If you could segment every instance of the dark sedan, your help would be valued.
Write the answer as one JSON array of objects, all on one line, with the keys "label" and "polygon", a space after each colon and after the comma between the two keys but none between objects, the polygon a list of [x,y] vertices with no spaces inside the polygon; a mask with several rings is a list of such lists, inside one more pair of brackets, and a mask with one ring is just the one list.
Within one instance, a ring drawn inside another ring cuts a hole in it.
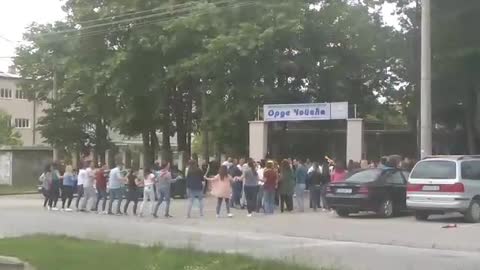
[{"label": "dark sedan", "polygon": [[357,213],[363,211],[371,211],[375,212],[382,217],[392,217],[397,213],[406,210],[406,188],[408,176],[408,172],[391,168],[386,169],[368,169],[359,171],[351,175],[343,182],[329,184],[326,190],[326,194],[327,204],[336,211],[339,216],[345,217],[352,213]]}]

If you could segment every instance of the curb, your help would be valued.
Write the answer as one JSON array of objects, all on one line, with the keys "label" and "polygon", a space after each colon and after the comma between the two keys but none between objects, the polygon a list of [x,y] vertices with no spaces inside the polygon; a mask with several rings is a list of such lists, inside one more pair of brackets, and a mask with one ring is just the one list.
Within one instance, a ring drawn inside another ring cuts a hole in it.
[{"label": "curb", "polygon": [[33,270],[34,268],[27,263],[24,262],[16,258],[12,257],[10,257],[0,256],[0,270]]},{"label": "curb", "polygon": [[1,192],[0,197],[2,196],[6,196],[23,195],[42,194],[37,191],[32,191],[30,192],[18,192],[6,193],[2,193]]}]

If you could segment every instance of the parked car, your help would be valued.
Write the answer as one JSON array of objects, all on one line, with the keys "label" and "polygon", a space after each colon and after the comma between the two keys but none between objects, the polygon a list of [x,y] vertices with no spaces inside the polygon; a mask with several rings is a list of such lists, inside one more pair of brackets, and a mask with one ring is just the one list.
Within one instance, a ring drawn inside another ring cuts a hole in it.
[{"label": "parked car", "polygon": [[480,156],[439,156],[426,158],[418,162],[413,169],[410,175],[407,190],[407,207],[415,211],[415,217],[419,220],[427,220],[430,215],[435,214],[442,214],[450,212],[458,212],[463,214],[467,222],[475,223],[480,222]]},{"label": "parked car", "polygon": [[326,188],[326,193],[327,204],[335,210],[339,216],[345,217],[352,213],[357,213],[363,211],[372,211],[385,218],[391,217],[402,210],[406,210],[406,189],[408,176],[408,172],[392,168],[384,169],[368,169],[359,171],[351,175],[344,182],[331,184]]}]

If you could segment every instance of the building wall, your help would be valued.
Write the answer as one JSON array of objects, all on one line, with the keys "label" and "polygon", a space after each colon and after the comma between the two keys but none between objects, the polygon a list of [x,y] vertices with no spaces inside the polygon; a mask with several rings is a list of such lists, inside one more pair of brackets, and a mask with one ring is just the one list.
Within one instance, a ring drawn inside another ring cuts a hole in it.
[{"label": "building wall", "polygon": [[[15,128],[21,136],[24,146],[44,145],[44,143],[40,133],[37,128],[34,136],[34,123],[36,123],[40,117],[44,115],[43,111],[47,104],[36,102],[35,107],[34,102],[24,99],[20,99],[16,97],[16,91],[20,90],[17,86],[19,79],[15,78],[8,78],[0,76],[0,88],[8,89],[12,90],[11,98],[4,98],[0,97],[0,109],[4,111],[10,115],[12,119],[12,125],[15,126],[15,119],[28,119],[29,123],[29,127]],[[36,114],[34,114],[34,106],[36,109]]]}]

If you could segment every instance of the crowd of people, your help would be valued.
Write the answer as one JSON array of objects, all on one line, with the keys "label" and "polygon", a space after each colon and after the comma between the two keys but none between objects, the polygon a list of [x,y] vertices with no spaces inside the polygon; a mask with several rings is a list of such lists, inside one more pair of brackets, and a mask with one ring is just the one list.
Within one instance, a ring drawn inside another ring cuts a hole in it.
[{"label": "crowd of people", "polygon": [[[256,162],[252,159],[237,159],[229,158],[220,165],[217,172],[213,174],[209,166],[202,169],[194,159],[189,162],[184,174],[173,172],[168,162],[157,162],[150,168],[126,170],[121,162],[117,162],[116,167],[110,170],[107,165],[97,166],[91,161],[84,162],[84,166],[77,171],[69,164],[63,168],[56,164],[48,165],[40,177],[44,199],[43,207],[53,211],[73,211],[72,204],[76,193],[75,211],[90,212],[113,215],[127,215],[132,205],[131,213],[142,217],[148,215],[158,217],[160,206],[165,203],[164,217],[170,218],[171,186],[178,180],[185,179],[186,192],[188,200],[186,217],[191,218],[193,206],[197,203],[200,217],[204,214],[204,198],[207,191],[217,199],[216,216],[220,217],[222,205],[225,205],[226,217],[233,217],[230,208],[246,209],[247,216],[251,217],[255,213],[273,214],[278,209],[282,212],[291,212],[295,209],[300,212],[305,212],[306,191],[309,191],[310,208],[316,209],[329,210],[325,198],[325,191],[328,183],[344,181],[349,172],[361,169],[386,166],[409,166],[412,162],[408,160],[399,161],[394,165],[386,164],[393,161],[382,158],[378,163],[363,161],[357,163],[350,161],[346,167],[343,161],[334,161],[327,157],[320,163],[302,159],[264,160]],[[57,206],[61,198],[61,208]],[[116,209],[112,208],[116,200]]]}]

